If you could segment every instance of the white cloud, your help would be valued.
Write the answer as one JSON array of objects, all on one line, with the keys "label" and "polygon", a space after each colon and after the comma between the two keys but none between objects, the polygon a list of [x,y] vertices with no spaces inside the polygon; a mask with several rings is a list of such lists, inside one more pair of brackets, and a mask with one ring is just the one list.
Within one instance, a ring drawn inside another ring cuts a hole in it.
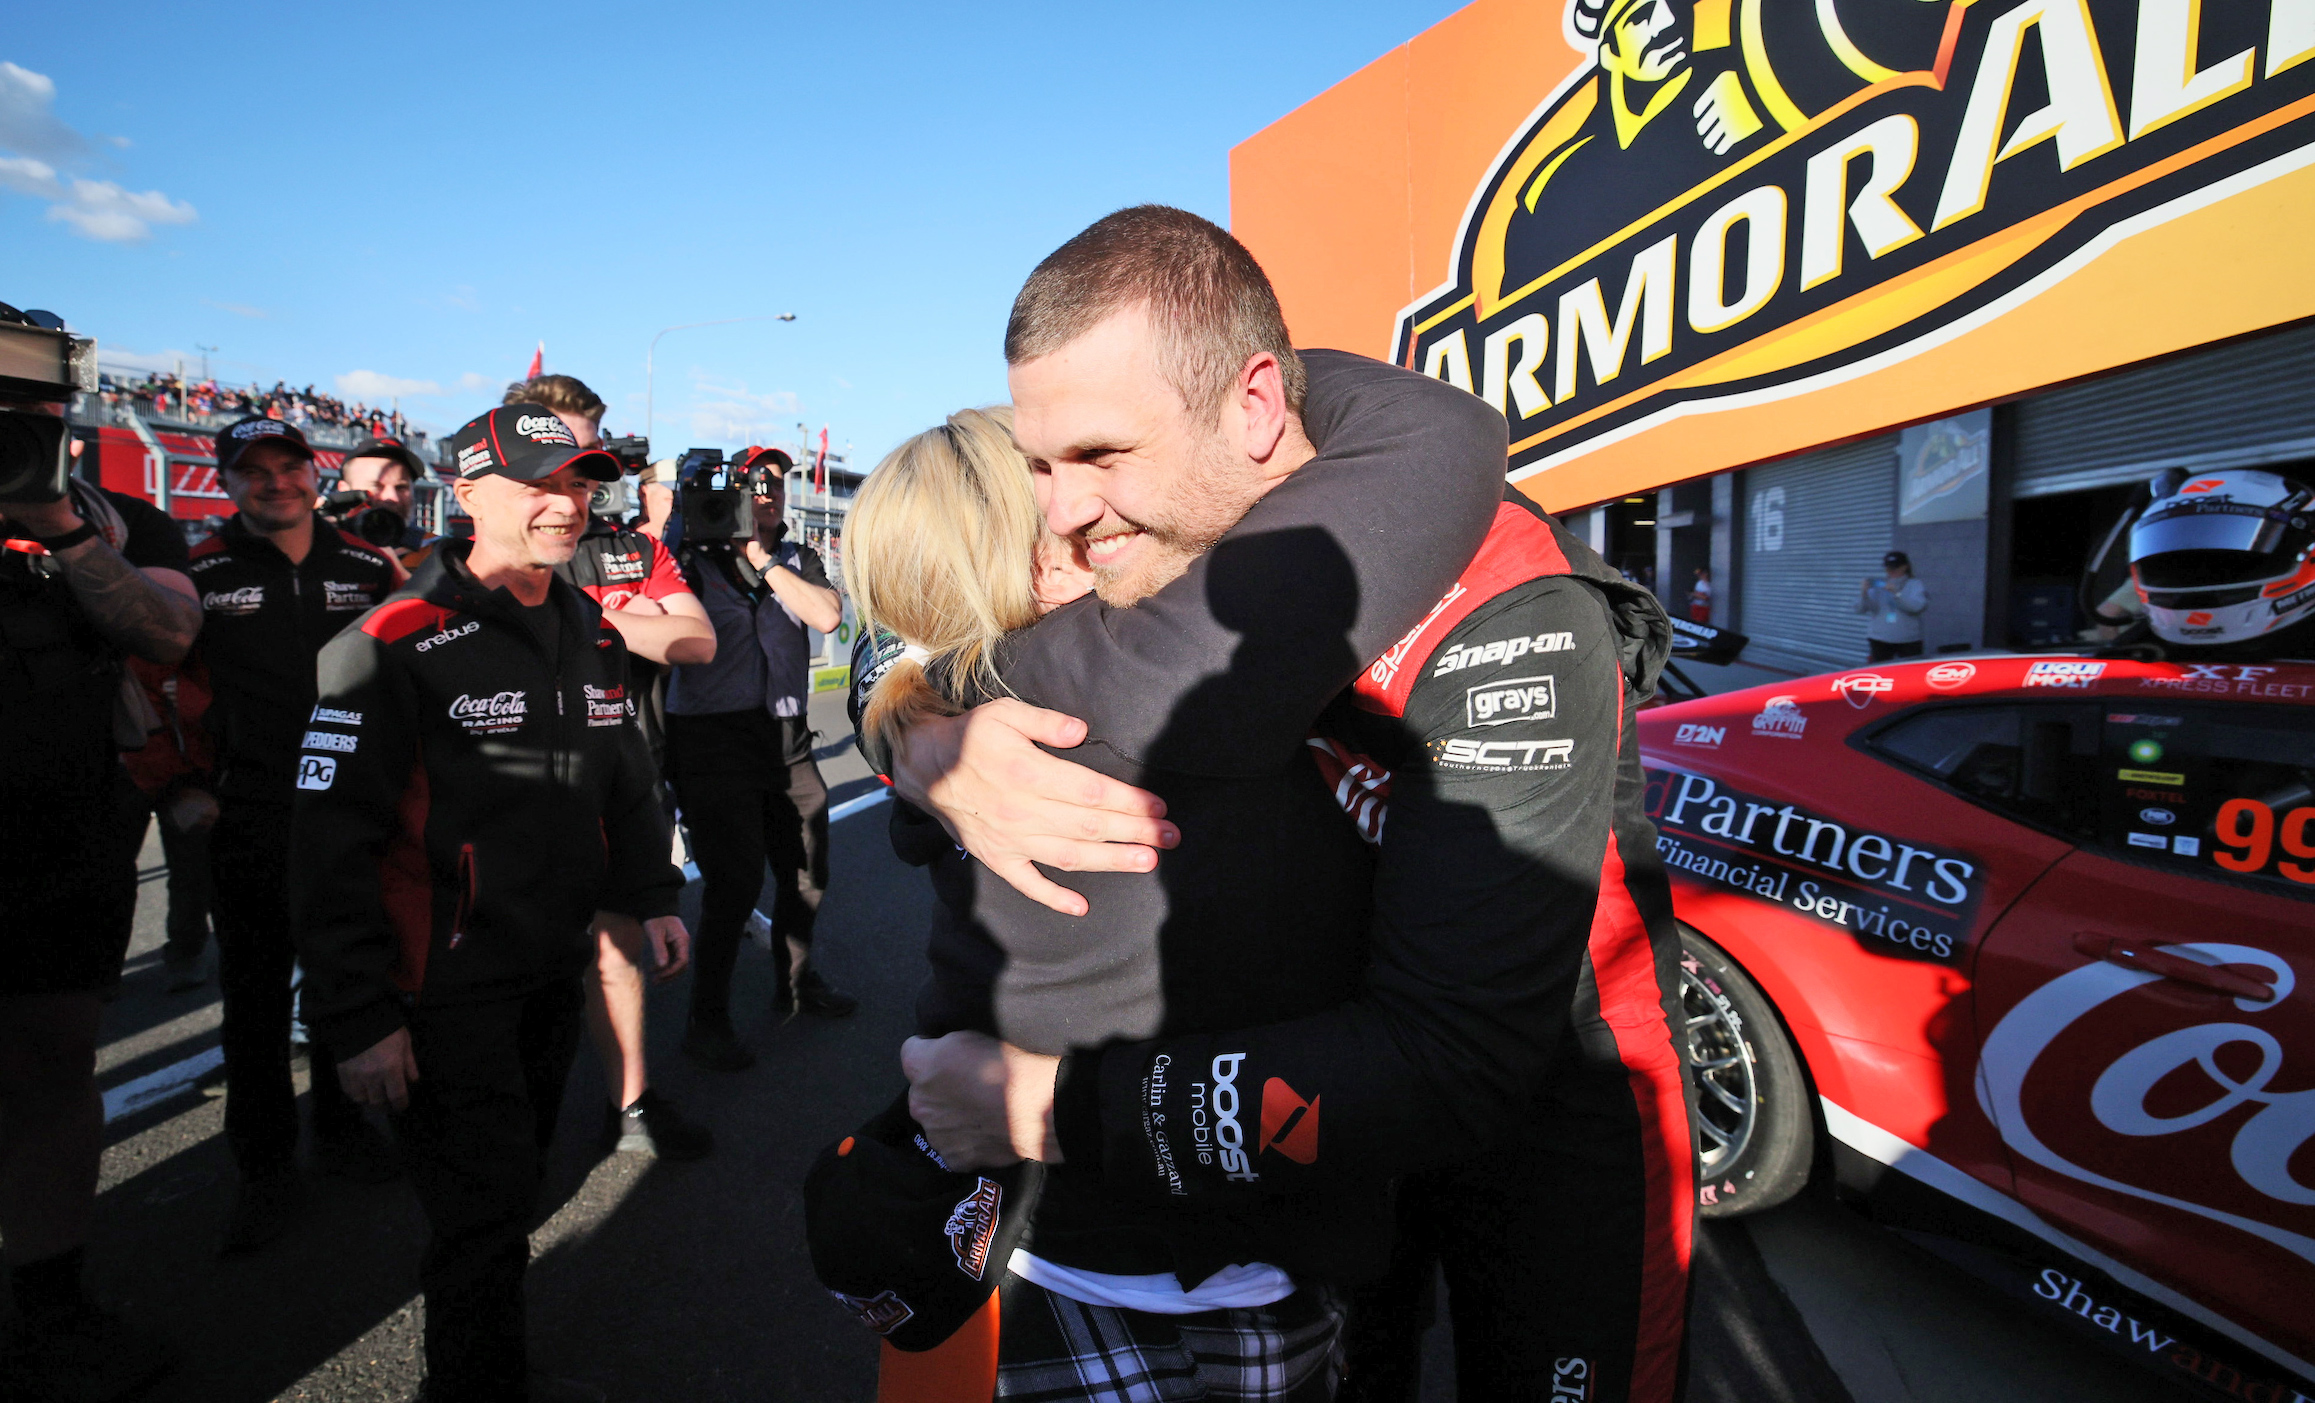
[{"label": "white cloud", "polygon": [[18,153],[0,156],[0,185],[49,202],[48,220],[66,223],[84,237],[103,242],[132,243],[149,239],[153,225],[189,224],[199,217],[192,205],[155,190],[135,193],[112,181],[62,175],[51,162],[79,157],[89,150],[88,141],[52,115],[55,84],[47,77],[0,60],[0,150]]},{"label": "white cloud", "polygon": [[470,371],[462,374],[457,383],[457,389],[468,392],[478,392],[498,385],[502,383],[493,377]]},{"label": "white cloud", "polygon": [[51,78],[0,60],[0,147],[54,160],[82,155],[88,148],[86,140],[52,114],[56,86]]},{"label": "white cloud", "polygon": [[243,304],[203,299],[206,305],[244,318],[263,320],[270,319],[270,313],[263,309]]},{"label": "white cloud", "polygon": [[99,342],[99,367],[106,370],[141,372],[173,372],[182,366],[188,375],[197,375],[202,362],[201,353],[166,349],[158,353],[140,353]]},{"label": "white cloud", "polygon": [[397,398],[443,394],[442,386],[435,381],[400,378],[368,370],[355,370],[335,377],[335,386],[340,395],[367,402],[380,403]]},{"label": "white cloud", "polygon": [[750,392],[745,385],[719,385],[702,379],[695,382],[690,416],[693,434],[696,440],[712,443],[741,443],[770,441],[791,428],[801,402],[793,391]]}]

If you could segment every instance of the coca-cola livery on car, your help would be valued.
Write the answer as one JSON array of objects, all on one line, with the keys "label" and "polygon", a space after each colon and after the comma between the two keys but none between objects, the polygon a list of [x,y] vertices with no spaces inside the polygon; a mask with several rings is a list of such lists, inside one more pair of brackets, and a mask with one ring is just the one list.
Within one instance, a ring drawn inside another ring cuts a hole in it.
[{"label": "coca-cola livery on car", "polygon": [[1753,1211],[1796,1193],[1821,1157],[1884,1217],[1938,1234],[1926,1241],[2060,1318],[2216,1396],[2293,1401],[2315,1393],[2315,664],[2183,663],[2049,656],[1977,656],[1871,667],[1692,700],[1642,713],[1650,806],[1682,923],[1706,1214]]}]

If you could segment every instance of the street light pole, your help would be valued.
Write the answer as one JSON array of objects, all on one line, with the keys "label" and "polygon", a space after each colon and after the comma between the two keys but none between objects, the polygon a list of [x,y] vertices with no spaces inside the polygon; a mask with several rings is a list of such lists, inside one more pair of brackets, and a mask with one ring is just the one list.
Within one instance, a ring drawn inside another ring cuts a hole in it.
[{"label": "street light pole", "polygon": [[655,351],[659,340],[671,331],[721,325],[767,321],[793,322],[797,315],[791,312],[782,314],[721,319],[665,327],[655,333],[647,349],[646,365],[647,385],[647,404],[646,441],[651,437],[655,421]]}]

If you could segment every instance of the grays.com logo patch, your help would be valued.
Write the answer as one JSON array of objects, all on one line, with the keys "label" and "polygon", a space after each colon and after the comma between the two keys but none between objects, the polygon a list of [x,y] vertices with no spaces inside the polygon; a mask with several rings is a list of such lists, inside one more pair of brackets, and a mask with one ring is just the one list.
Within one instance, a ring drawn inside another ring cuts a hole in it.
[{"label": "grays.com logo patch", "polygon": [[1506,680],[1467,689],[1467,728],[1501,725],[1517,721],[1551,719],[1556,716],[1556,693],[1555,674]]}]

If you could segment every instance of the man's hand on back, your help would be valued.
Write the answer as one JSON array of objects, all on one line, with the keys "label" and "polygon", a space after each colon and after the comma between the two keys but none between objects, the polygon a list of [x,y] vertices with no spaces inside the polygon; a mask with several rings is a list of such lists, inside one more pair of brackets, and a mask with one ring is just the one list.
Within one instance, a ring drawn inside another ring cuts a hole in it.
[{"label": "man's hand on back", "polygon": [[1156,864],[1156,849],[1176,846],[1179,832],[1163,819],[1165,804],[1156,796],[1039,750],[1038,743],[1069,749],[1085,741],[1086,729],[1081,720],[1002,698],[957,717],[919,721],[893,746],[893,783],[901,796],[936,817],[964,849],[1024,895],[1066,915],[1086,915],[1086,900],[1037,872],[1036,863],[1064,871],[1150,871]]},{"label": "man's hand on back", "polygon": [[1052,1114],[1059,1058],[1027,1052],[982,1034],[961,1031],[937,1039],[911,1038],[902,1045],[902,1066],[911,1083],[910,1113],[924,1129],[925,1137],[951,1169],[962,1170],[1002,1166],[1028,1158],[1056,1164],[1061,1157]]}]

